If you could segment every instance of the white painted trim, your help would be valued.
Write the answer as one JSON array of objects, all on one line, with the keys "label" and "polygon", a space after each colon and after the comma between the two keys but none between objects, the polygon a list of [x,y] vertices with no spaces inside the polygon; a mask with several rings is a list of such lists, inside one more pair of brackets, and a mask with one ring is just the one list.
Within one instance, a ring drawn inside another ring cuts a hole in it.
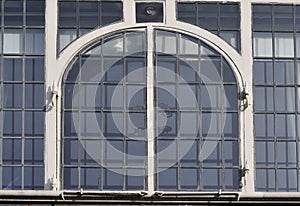
[{"label": "white painted trim", "polygon": [[55,86],[56,66],[56,57],[57,17],[57,0],[46,0],[46,27],[45,31],[46,35],[45,69],[45,75],[46,103],[46,107],[53,107],[52,109],[46,108],[48,111],[46,112],[45,127],[46,128],[45,135],[45,149],[44,153],[45,171],[45,189],[58,189],[56,188],[52,188],[52,180],[57,181],[57,157],[60,153],[56,148],[56,143],[57,137],[56,132],[59,127],[56,117],[56,111],[57,107],[56,102],[52,102],[56,98],[52,98],[53,92]]}]

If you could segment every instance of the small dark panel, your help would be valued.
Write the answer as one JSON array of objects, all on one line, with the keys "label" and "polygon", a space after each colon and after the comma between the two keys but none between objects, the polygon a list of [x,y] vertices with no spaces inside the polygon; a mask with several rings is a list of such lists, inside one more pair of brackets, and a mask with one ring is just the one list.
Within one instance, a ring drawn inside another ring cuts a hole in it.
[{"label": "small dark panel", "polygon": [[161,3],[146,3],[142,2],[144,3],[136,3],[136,23],[151,22],[163,22],[163,4]]}]

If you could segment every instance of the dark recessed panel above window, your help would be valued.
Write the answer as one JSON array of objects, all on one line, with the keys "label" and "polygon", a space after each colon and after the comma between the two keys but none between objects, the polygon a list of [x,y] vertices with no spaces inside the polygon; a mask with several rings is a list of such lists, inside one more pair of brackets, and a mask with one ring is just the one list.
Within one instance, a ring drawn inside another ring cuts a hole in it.
[{"label": "dark recessed panel above window", "polygon": [[163,18],[164,14],[163,5],[162,3],[147,3],[144,2],[140,3],[136,3],[136,23],[153,22],[163,22]]}]

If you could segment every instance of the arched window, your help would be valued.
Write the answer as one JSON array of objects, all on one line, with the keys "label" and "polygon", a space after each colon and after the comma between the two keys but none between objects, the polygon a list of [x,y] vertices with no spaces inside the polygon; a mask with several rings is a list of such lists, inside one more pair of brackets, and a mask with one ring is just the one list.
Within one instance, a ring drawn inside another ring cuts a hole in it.
[{"label": "arched window", "polygon": [[239,190],[240,153],[238,96],[238,87],[234,73],[225,58],[219,53],[199,39],[178,32],[155,29],[151,31],[141,29],[122,32],[101,38],[88,48],[78,54],[68,68],[63,79],[63,112],[62,181],[64,189],[113,190],[168,190],[174,191]]}]

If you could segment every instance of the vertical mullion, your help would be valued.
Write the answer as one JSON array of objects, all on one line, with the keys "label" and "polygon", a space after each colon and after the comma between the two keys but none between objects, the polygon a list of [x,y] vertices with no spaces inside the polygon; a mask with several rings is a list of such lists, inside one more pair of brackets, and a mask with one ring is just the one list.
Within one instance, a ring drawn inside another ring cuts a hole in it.
[{"label": "vertical mullion", "polygon": [[147,166],[148,188],[149,195],[153,195],[155,188],[154,189],[155,181],[155,159],[154,161],[155,155],[155,112],[154,103],[155,99],[154,92],[154,71],[155,73],[154,64],[154,56],[153,58],[154,52],[153,54],[154,46],[154,30],[153,28],[150,24],[147,28],[147,72],[146,70],[147,78],[147,139],[148,139],[147,143],[148,147]]}]

